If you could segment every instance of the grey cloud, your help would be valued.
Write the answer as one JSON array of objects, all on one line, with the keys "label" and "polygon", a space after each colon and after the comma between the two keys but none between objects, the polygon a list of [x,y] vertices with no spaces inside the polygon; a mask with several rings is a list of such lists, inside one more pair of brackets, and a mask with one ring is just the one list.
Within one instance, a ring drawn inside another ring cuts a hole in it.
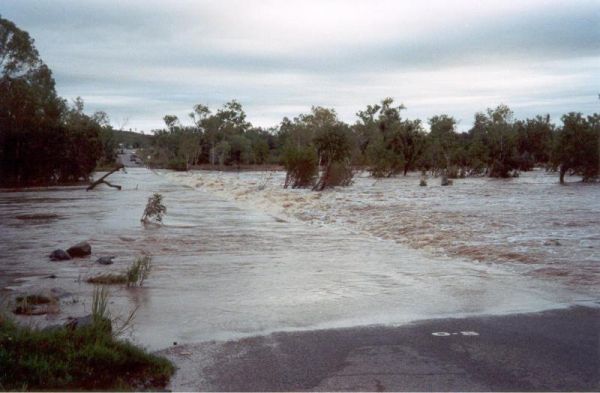
[{"label": "grey cloud", "polygon": [[[188,3],[184,2],[158,2],[42,1],[2,0],[0,13],[31,33],[44,59],[54,71],[59,92],[67,97],[88,96],[91,109],[105,109],[115,118],[128,116],[139,119],[139,126],[160,125],[161,116],[171,111],[184,116],[194,103],[202,102],[215,106],[231,98],[237,98],[248,107],[250,120],[255,112],[262,118],[272,117],[272,124],[278,122],[282,115],[297,115],[285,111],[313,105],[339,106],[349,122],[358,109],[387,95],[396,96],[407,104],[411,113],[428,116],[441,110],[472,114],[462,123],[470,123],[473,112],[485,108],[473,106],[472,100],[458,100],[443,107],[426,103],[411,106],[410,99],[422,100],[424,92],[452,97],[480,96],[489,98],[478,105],[492,105],[495,99],[518,105],[517,115],[544,111],[546,107],[557,113],[562,109],[588,111],[596,110],[597,102],[591,99],[600,81],[589,65],[582,66],[581,76],[574,85],[546,84],[540,91],[496,90],[487,86],[468,86],[463,91],[452,88],[441,91],[424,77],[414,76],[423,87],[417,88],[406,80],[394,81],[395,74],[404,73],[409,76],[422,71],[451,75],[450,69],[467,66],[486,68],[524,69],[531,64],[547,69],[530,69],[532,77],[541,73],[563,75],[571,73],[588,59],[600,57],[600,7],[597,1],[550,3],[546,7],[517,14],[503,14],[495,18],[468,19],[461,23],[432,24],[423,34],[402,34],[401,28],[370,42],[358,40],[350,32],[346,40],[330,40],[325,36],[311,44],[282,48],[268,46],[275,37],[246,37],[226,15],[227,7],[219,2]],[[201,5],[201,11],[187,12],[186,6]],[[253,40],[254,50],[243,47],[245,40]],[[566,66],[550,63],[570,60]],[[302,42],[303,37],[293,37],[294,43]]]}]

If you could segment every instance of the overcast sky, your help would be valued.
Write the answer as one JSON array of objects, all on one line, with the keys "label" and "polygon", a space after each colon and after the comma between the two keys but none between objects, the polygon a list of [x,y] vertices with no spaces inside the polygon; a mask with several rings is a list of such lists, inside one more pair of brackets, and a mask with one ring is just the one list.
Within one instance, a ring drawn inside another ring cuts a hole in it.
[{"label": "overcast sky", "polygon": [[128,1],[0,0],[0,14],[31,34],[43,59],[54,72],[58,93],[69,100],[81,95],[88,111],[105,110],[117,128],[128,119],[126,127],[146,131],[163,126],[162,116],[175,113],[186,123],[193,104],[202,103],[216,109],[231,98],[241,102],[252,124],[266,127],[278,124],[284,116],[293,117],[315,105],[335,108],[342,119],[353,124],[356,112],[389,96],[406,105],[405,117],[426,119],[441,112],[456,116],[463,130],[471,126],[474,113],[505,102],[520,118],[548,112],[557,122],[561,114],[577,110],[589,114],[600,110],[600,0],[454,1],[362,1],[352,0]]}]

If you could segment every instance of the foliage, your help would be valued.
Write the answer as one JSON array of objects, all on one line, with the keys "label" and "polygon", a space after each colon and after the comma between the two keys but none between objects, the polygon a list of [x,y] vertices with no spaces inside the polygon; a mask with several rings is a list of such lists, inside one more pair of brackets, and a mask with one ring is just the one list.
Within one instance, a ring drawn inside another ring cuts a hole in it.
[{"label": "foliage", "polygon": [[127,281],[127,286],[136,286],[140,287],[143,286],[143,283],[148,276],[150,272],[152,265],[150,256],[143,256],[137,258],[128,269],[126,273]]},{"label": "foliage", "polygon": [[557,132],[553,153],[553,165],[559,169],[560,177],[560,182],[564,184],[564,177],[567,172],[571,172],[582,176],[584,181],[590,181],[595,179],[599,176],[600,164],[600,115],[595,114],[586,118],[580,113],[570,113],[562,117],[563,127]]},{"label": "foliage", "polygon": [[155,193],[149,198],[141,220],[143,222],[148,222],[152,220],[161,223],[164,214],[166,214],[167,210],[165,206],[162,203],[163,196],[159,193]]},{"label": "foliage", "polygon": [[16,27],[14,23],[0,17],[0,108],[0,184],[21,186],[25,185],[59,183],[87,180],[90,174],[103,154],[103,146],[100,136],[103,126],[98,123],[100,116],[92,117],[83,114],[83,103],[81,99],[76,100],[71,108],[56,94],[55,83],[50,70],[41,60],[28,33]]},{"label": "foliage", "polygon": [[188,164],[186,160],[182,158],[175,158],[170,160],[167,164],[167,169],[178,171],[187,171],[188,169]]},{"label": "foliage", "polygon": [[[338,120],[334,110],[329,110],[328,117],[328,121],[318,126],[315,131],[314,144],[317,151],[321,168],[321,175],[317,183],[313,189],[321,191],[326,188],[337,186],[347,186],[352,183],[353,173],[351,165],[352,145],[349,128]],[[320,108],[313,108],[313,111],[323,111],[326,109]]]},{"label": "foliage", "polygon": [[380,105],[366,107],[365,111],[359,113],[360,122],[356,126],[371,137],[367,141],[364,149],[368,159],[370,173],[376,177],[389,177],[401,172],[406,175],[409,170],[415,169],[426,145],[425,134],[419,120],[402,120],[401,115],[404,105],[393,106],[393,99],[385,98]]},{"label": "foliage", "polygon": [[107,326],[107,321],[110,316],[107,306],[108,295],[105,290],[99,289],[94,293],[92,320],[92,324],[73,329],[64,327],[42,330],[19,325],[5,315],[0,317],[0,390],[139,390],[150,389],[155,390],[164,388],[174,371],[173,365],[166,359],[152,355],[128,342],[118,340]]},{"label": "foliage", "polygon": [[315,150],[312,146],[302,147],[297,147],[289,146],[284,150],[283,159],[283,164],[286,171],[286,178],[284,186],[286,188],[290,186],[293,188],[304,188],[311,187],[314,185],[318,170],[318,158]]}]

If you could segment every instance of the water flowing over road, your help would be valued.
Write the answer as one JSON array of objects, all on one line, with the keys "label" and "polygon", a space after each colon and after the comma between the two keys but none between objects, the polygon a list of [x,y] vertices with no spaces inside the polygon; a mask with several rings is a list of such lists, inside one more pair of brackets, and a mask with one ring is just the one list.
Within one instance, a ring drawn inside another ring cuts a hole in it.
[{"label": "water flowing over road", "polygon": [[[102,186],[88,193],[82,187],[64,187],[52,189],[0,192],[0,282],[4,295],[59,287],[69,293],[61,302],[61,314],[35,317],[36,323],[49,324],[89,312],[93,286],[84,280],[98,273],[123,271],[137,255],[146,254],[153,256],[153,270],[142,288],[111,287],[111,308],[114,314],[124,315],[137,306],[133,336],[136,342],[153,349],[163,348],[175,342],[186,343],[243,337],[273,332],[379,324],[396,325],[416,320],[443,317],[535,311],[577,304],[597,304],[600,297],[589,285],[574,285],[567,280],[550,280],[522,274],[519,270],[495,263],[477,263],[456,253],[443,254],[420,249],[374,234],[348,222],[355,214],[358,223],[365,214],[354,206],[337,225],[316,224],[272,212],[257,205],[239,204],[233,191],[227,199],[226,190],[216,194],[211,188],[182,180],[182,176],[199,176],[195,174],[156,173],[144,168],[128,168],[126,173],[114,173],[110,183],[123,185],[122,192]],[[162,193],[168,210],[163,226],[142,226],[140,220],[147,198],[154,192]],[[50,262],[47,255],[56,248],[66,248],[84,239],[92,245],[92,257],[61,262]],[[93,263],[98,256],[117,256],[113,265],[105,266]],[[582,252],[594,267],[597,249],[585,248]],[[346,191],[327,193],[323,198],[344,197]],[[208,177],[216,179],[234,175],[209,173]],[[376,211],[373,220],[381,224],[384,218]],[[264,174],[253,174],[257,184]],[[586,240],[594,247],[598,240]]]}]

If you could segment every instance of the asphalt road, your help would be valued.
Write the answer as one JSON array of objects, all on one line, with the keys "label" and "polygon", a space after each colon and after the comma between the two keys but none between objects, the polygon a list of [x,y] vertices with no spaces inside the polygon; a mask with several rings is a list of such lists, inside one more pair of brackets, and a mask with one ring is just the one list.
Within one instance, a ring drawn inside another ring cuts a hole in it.
[{"label": "asphalt road", "polygon": [[160,352],[173,360],[180,369],[172,381],[171,389],[179,391],[201,390],[228,391],[468,391],[600,391],[600,308],[575,307],[569,309],[530,314],[426,321],[400,327],[372,327],[280,333],[234,341],[175,346]]},{"label": "asphalt road", "polygon": [[134,160],[135,152],[132,150],[125,149],[122,153],[118,154],[118,161],[122,163],[125,167],[138,167],[142,166],[140,162],[138,160]]}]

